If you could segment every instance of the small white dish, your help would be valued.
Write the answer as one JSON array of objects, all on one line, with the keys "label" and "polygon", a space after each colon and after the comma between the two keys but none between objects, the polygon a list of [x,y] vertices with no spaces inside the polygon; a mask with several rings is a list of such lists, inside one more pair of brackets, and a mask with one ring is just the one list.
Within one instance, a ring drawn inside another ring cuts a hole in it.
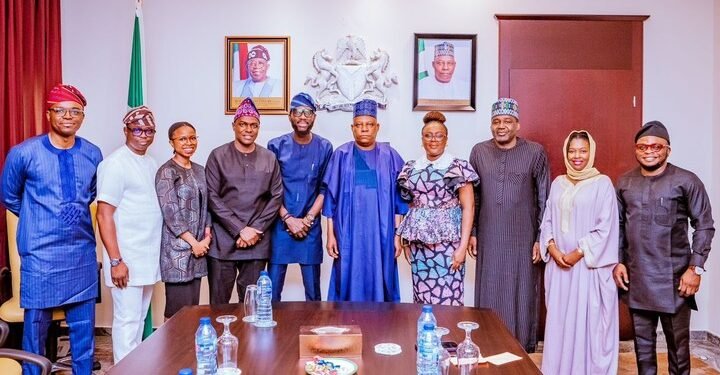
[{"label": "small white dish", "polygon": [[401,353],[402,351],[400,345],[393,343],[382,343],[375,345],[375,352],[379,354],[386,355],[396,355]]}]

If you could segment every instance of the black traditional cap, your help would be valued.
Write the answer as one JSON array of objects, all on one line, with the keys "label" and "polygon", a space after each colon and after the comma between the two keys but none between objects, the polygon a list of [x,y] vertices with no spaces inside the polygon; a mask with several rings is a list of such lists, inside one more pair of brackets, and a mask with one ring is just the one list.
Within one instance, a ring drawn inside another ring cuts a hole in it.
[{"label": "black traditional cap", "polygon": [[670,139],[668,131],[664,125],[659,121],[650,121],[643,125],[643,126],[637,133],[635,137],[635,142],[637,142],[639,138],[646,136],[653,136],[665,139],[670,145]]}]

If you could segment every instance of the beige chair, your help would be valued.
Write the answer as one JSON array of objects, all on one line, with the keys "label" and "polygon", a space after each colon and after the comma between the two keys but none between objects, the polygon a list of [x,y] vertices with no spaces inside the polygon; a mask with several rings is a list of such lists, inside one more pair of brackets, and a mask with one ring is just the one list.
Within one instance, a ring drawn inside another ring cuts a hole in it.
[{"label": "beige chair", "polygon": [[[12,289],[12,297],[0,306],[0,320],[9,323],[22,323],[24,320],[24,309],[20,307],[20,260],[16,240],[18,217],[9,211],[6,211],[8,247]],[[57,341],[60,322],[66,318],[63,309],[57,309],[53,311],[52,318],[53,322],[50,327],[46,347],[46,357],[53,361],[57,360]],[[96,227],[96,212],[97,206],[95,202],[90,205],[93,227]],[[6,373],[0,372],[1,375]]]},{"label": "beige chair", "polygon": [[7,375],[22,375],[22,368],[19,361],[24,361],[31,362],[40,366],[42,375],[46,375],[50,374],[52,367],[52,363],[46,358],[39,355],[19,350],[2,348],[6,339],[9,334],[9,326],[4,321],[0,321],[0,374]]},{"label": "beige chair", "polygon": [[[12,298],[4,302],[0,307],[0,320],[9,323],[22,323],[24,320],[24,309],[20,307],[20,260],[16,240],[16,236],[18,221],[18,217],[9,211],[6,211],[8,246],[12,288]],[[64,310],[58,309],[53,312],[52,318],[53,322],[50,328],[48,335],[48,342],[46,346],[46,356],[54,361],[57,353],[57,334],[59,322],[65,319]]]}]

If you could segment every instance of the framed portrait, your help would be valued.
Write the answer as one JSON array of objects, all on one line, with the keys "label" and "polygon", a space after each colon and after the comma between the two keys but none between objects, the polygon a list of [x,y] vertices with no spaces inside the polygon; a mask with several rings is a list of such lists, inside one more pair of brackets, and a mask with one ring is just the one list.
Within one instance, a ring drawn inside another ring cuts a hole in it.
[{"label": "framed portrait", "polygon": [[287,114],[289,107],[290,57],[290,37],[251,37],[225,36],[225,114],[233,114],[243,99],[250,96],[261,114]]},{"label": "framed portrait", "polygon": [[476,67],[476,34],[422,34],[414,33],[415,47],[413,78],[413,110],[466,111],[475,111]]}]

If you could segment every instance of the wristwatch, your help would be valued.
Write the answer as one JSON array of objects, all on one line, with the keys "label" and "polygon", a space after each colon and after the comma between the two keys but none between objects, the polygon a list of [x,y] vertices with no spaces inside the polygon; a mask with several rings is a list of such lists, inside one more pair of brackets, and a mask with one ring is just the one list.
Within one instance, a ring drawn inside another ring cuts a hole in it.
[{"label": "wristwatch", "polygon": [[699,266],[691,266],[692,269],[696,275],[700,276],[704,274],[705,273],[705,269]]},{"label": "wristwatch", "polygon": [[122,258],[110,258],[110,263],[111,267],[115,267],[119,265],[122,261]]}]

